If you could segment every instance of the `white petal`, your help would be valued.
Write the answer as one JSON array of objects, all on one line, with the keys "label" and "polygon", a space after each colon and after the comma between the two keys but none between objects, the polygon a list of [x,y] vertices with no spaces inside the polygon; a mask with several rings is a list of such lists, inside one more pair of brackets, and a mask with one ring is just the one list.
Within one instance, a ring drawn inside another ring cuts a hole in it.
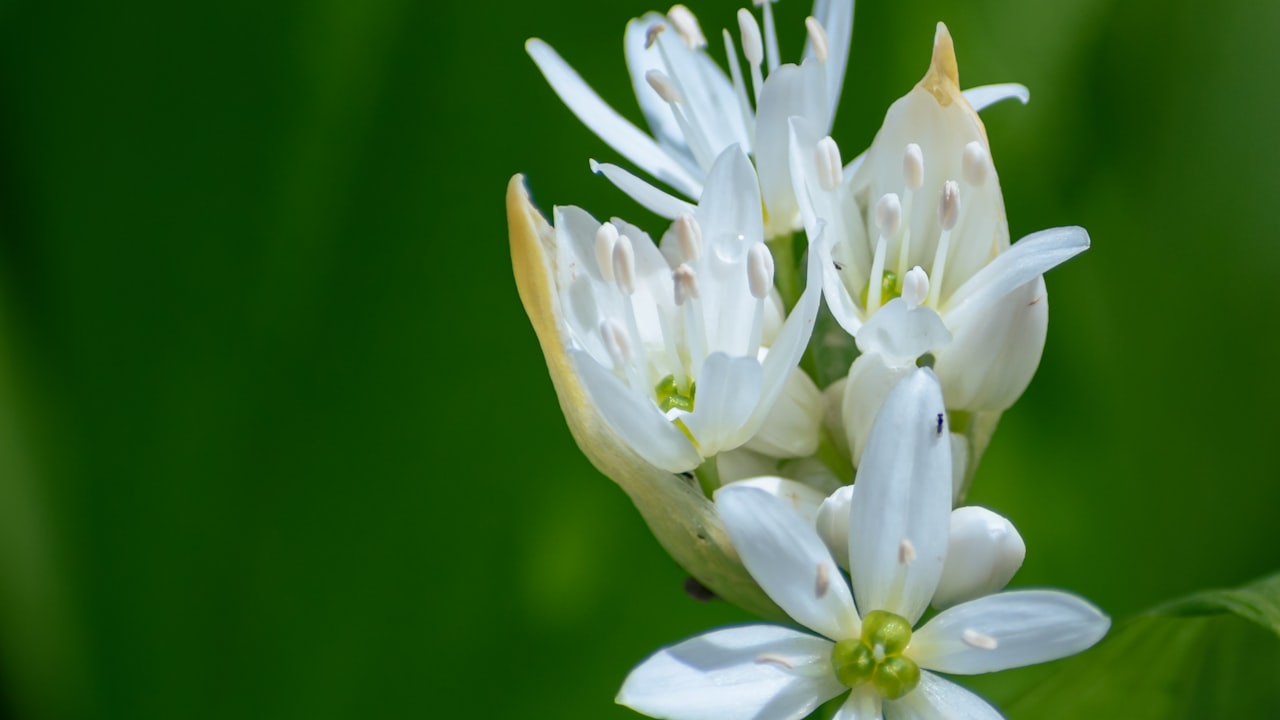
[{"label": "white petal", "polygon": [[[969,441],[967,437],[959,433],[951,432],[952,469],[952,493],[953,505],[957,505],[963,500],[961,496],[968,467],[969,459]],[[944,402],[945,400],[945,385],[944,387]]]},{"label": "white petal", "polygon": [[608,369],[602,366],[583,351],[570,350],[569,354],[588,394],[606,423],[640,455],[654,465],[670,472],[679,473],[695,469],[701,462],[702,458],[686,436],[666,418],[653,402],[628,388]]},{"label": "white petal", "polygon": [[810,524],[786,504],[760,490],[734,484],[722,488],[715,493],[715,504],[728,533],[746,568],[769,597],[798,622],[834,640],[856,636],[860,624],[851,594],[838,567]]},{"label": "white petal", "polygon": [[941,311],[949,326],[965,313],[983,313],[993,304],[1009,293],[1090,247],[1089,234],[1081,227],[1063,227],[1040,231],[1024,237],[976,273],[945,302]]},{"label": "white petal", "polygon": [[713,353],[706,358],[698,378],[693,412],[683,416],[681,420],[695,440],[701,455],[708,457],[739,445],[740,429],[750,418],[760,396],[762,369],[754,357],[731,357],[723,353]]},{"label": "white petal", "polygon": [[[828,43],[828,59],[826,65],[826,83],[831,119],[836,114],[846,71],[853,28],[854,12],[854,3],[850,0],[816,0],[812,14],[822,25],[826,32]],[[805,58],[813,57],[813,50],[810,43],[806,41]]]},{"label": "white petal", "polygon": [[1040,362],[1047,334],[1048,300],[1043,277],[1039,276],[990,305],[981,307],[971,302],[960,312],[947,317],[955,336],[952,343],[936,352],[935,369],[944,386],[948,408],[970,411],[1001,411],[1011,406],[1028,386]]},{"label": "white petal", "polygon": [[885,701],[884,707],[886,720],[1005,720],[1000,712],[980,697],[957,684],[928,672],[922,672],[920,683],[915,690],[897,701]]},{"label": "white petal", "polygon": [[824,543],[840,565],[847,569],[849,565],[848,544],[850,505],[854,488],[851,484],[838,489],[821,503],[815,519],[815,526]]},{"label": "white petal", "polygon": [[695,206],[671,195],[618,166],[606,163],[599,163],[593,159],[589,161],[592,173],[602,175],[617,187],[642,206],[663,218],[673,219],[683,212],[693,213]]},{"label": "white petal", "polygon": [[900,297],[893,299],[874,313],[858,332],[856,339],[860,351],[864,353],[880,353],[891,363],[913,363],[923,354],[941,349],[951,341],[952,337],[941,317],[933,309],[923,305],[912,308]]},{"label": "white petal", "polygon": [[825,413],[824,395],[804,371],[797,368],[790,372],[779,395],[758,432],[746,443],[745,447],[774,457],[785,458],[805,457],[814,453],[818,448],[821,422]]},{"label": "white petal", "polygon": [[882,720],[882,699],[872,686],[865,684],[854,689],[831,720]]},{"label": "white petal", "polygon": [[766,716],[780,720],[798,720],[844,689],[830,668],[831,642],[782,627],[766,625],[753,625],[712,631],[660,650],[630,672],[615,701],[652,717],[685,720],[750,720]]},{"label": "white petal", "polygon": [[721,452],[715,456],[716,466],[721,486],[755,477],[777,475],[779,471],[777,459],[765,456],[747,449],[741,447]]},{"label": "white petal", "polygon": [[758,105],[755,156],[760,178],[760,187],[769,217],[770,236],[793,231],[803,224],[792,184],[788,157],[791,117],[798,116],[808,121],[812,127],[822,127],[827,108],[824,79],[816,59],[809,59],[802,67],[783,65],[769,75],[762,89]]},{"label": "white petal", "polygon": [[1025,544],[1017,530],[1009,520],[985,508],[974,506],[955,508],[951,514],[947,556],[942,576],[932,602],[934,608],[943,609],[1002,590],[1021,566],[1026,554]]},{"label": "white petal", "polygon": [[697,207],[696,218],[701,226],[708,249],[728,254],[744,253],[752,244],[763,241],[762,210],[756,173],[749,160],[740,147],[731,146],[719,155],[708,175],[707,184]]},{"label": "white petal", "polygon": [[526,42],[526,50],[557,94],[566,105],[583,123],[612,148],[657,178],[690,197],[697,197],[701,191],[701,183],[691,175],[686,168],[646,135],[605,103],[565,61],[548,45],[540,39],[534,38]]},{"label": "white petal", "polygon": [[791,506],[809,525],[816,525],[819,508],[825,499],[822,493],[803,483],[776,476],[761,476],[735,482],[738,486],[755,488],[766,492]]},{"label": "white petal", "polygon": [[855,480],[858,489],[851,503],[849,551],[852,579],[858,605],[866,611],[880,609],[898,614],[914,625],[934,594],[945,560],[951,493],[950,444],[940,386],[929,368],[918,368],[895,386],[886,399],[876,419]]},{"label": "white petal", "polygon": [[852,365],[847,381],[842,402],[842,417],[854,467],[860,464],[873,425],[886,397],[897,383],[915,370],[914,362],[906,364],[890,364],[879,354],[872,353],[859,355]]},{"label": "white petal", "polygon": [[985,673],[1050,661],[1078,653],[1092,646],[1104,636],[1111,621],[1097,608],[1083,599],[1063,592],[1037,590],[1008,592],[981,598],[948,609],[936,616],[914,634],[911,643],[911,656],[921,667],[945,673],[968,674]]},{"label": "white petal", "polygon": [[[683,109],[690,121],[705,138],[709,159],[713,159],[730,146],[736,144],[746,148],[749,143],[736,93],[730,80],[722,69],[702,50],[690,50],[677,33],[669,31],[658,34],[657,46],[670,64],[665,66],[667,75],[676,85],[684,100]],[[646,87],[649,93],[655,93],[651,87]]]},{"label": "white petal", "polygon": [[1030,91],[1026,86],[1016,83],[1003,83],[974,87],[964,91],[963,95],[975,111],[980,111],[994,104],[1007,99],[1018,99],[1024,106],[1030,101]]}]

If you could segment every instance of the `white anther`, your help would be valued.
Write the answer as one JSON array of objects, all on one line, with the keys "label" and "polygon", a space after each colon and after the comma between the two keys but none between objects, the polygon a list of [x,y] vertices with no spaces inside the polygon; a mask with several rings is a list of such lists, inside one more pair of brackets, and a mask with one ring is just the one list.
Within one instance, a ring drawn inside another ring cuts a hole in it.
[{"label": "white anther", "polygon": [[667,15],[678,33],[690,49],[697,49],[706,47],[708,43],[695,16],[686,6],[677,4],[668,11]]},{"label": "white anther", "polygon": [[660,70],[652,69],[646,73],[645,78],[648,83],[666,103],[676,104],[684,101],[675,85],[667,75]]},{"label": "white anther", "polygon": [[975,140],[965,145],[962,161],[962,174],[966,182],[973,186],[981,186],[987,177],[990,166],[989,154],[983,145]]},{"label": "white anther", "polygon": [[740,32],[743,55],[750,65],[758,67],[764,61],[764,50],[760,27],[754,15],[746,9],[739,9],[737,16]]},{"label": "white anther", "polygon": [[615,281],[623,293],[629,296],[635,293],[634,249],[630,239],[625,235],[620,235],[613,248],[612,259],[612,268]]},{"label": "white anther", "polygon": [[677,306],[683,305],[687,300],[699,298],[700,293],[695,271],[687,264],[682,263],[673,272],[674,298]]},{"label": "white anther", "polygon": [[619,236],[615,226],[610,223],[603,223],[596,234],[594,251],[597,263],[604,282],[612,282],[614,278],[612,264],[612,253]]},{"label": "white anther", "polygon": [[808,16],[805,21],[808,36],[814,50],[815,55],[821,63],[825,63],[829,56],[829,43],[827,33],[821,23],[814,16]]},{"label": "white anther", "polygon": [[880,198],[876,206],[875,216],[877,227],[884,237],[892,238],[896,235],[900,227],[902,217],[900,200],[896,193],[887,193]]},{"label": "white anther", "polygon": [[948,231],[954,228],[958,219],[960,203],[958,183],[953,180],[948,180],[944,184],[939,201],[939,220],[942,230]]},{"label": "white anther", "polygon": [[751,247],[748,253],[748,273],[749,285],[752,295],[758,299],[762,299],[766,297],[773,285],[774,269],[774,261],[768,248],[762,243],[757,243]]},{"label": "white anther", "polygon": [[655,43],[657,41],[658,35],[666,30],[666,24],[659,22],[650,26],[646,32],[645,49],[651,48]]},{"label": "white anther", "polygon": [[901,296],[910,308],[915,308],[922,304],[928,296],[929,288],[929,282],[927,274],[920,266],[916,266],[907,272],[903,280]]},{"label": "white anther", "polygon": [[676,236],[682,259],[686,262],[695,262],[700,258],[702,247],[702,235],[700,226],[692,214],[684,212],[677,217],[675,223]]},{"label": "white anther", "polygon": [[818,141],[815,152],[815,159],[819,184],[822,190],[829,192],[839,187],[842,181],[843,167],[840,152],[837,144],[829,135]]},{"label": "white anther", "polygon": [[917,555],[914,546],[908,538],[903,538],[900,542],[898,554],[898,560],[901,565],[908,565],[916,559]]},{"label": "white anther", "polygon": [[826,564],[818,564],[815,584],[815,594],[816,598],[820,599],[824,597],[828,591],[830,586],[830,581],[828,568]]},{"label": "white anther", "polygon": [[922,151],[919,145],[915,143],[911,143],[906,146],[903,163],[904,181],[908,189],[917,190],[922,186],[924,174],[924,161]]},{"label": "white anther", "polygon": [[630,344],[625,331],[616,320],[606,320],[601,323],[599,330],[606,350],[610,357],[615,369],[620,369],[628,365],[630,361]]},{"label": "white anther", "polygon": [[998,642],[994,637],[984,634],[972,629],[965,629],[962,633],[961,638],[964,643],[976,649],[987,650],[995,650],[998,646]]}]

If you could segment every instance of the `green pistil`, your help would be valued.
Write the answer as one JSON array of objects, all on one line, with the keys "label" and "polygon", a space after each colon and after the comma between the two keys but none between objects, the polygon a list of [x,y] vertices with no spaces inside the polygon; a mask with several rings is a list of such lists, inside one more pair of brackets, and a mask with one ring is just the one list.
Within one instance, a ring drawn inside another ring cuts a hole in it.
[{"label": "green pistil", "polygon": [[661,410],[665,412],[678,408],[687,412],[692,412],[694,408],[694,401],[696,390],[696,383],[691,381],[686,389],[682,389],[677,386],[674,375],[668,375],[655,386],[655,392],[657,403]]},{"label": "green pistil", "polygon": [[[880,305],[882,306],[891,300],[901,296],[902,288],[900,279],[896,273],[886,269],[883,273],[881,282]],[[861,302],[864,309],[868,302],[870,283],[863,289],[861,295]]]},{"label": "green pistil", "polygon": [[911,635],[910,624],[901,616],[883,611],[872,611],[863,620],[861,639],[845,639],[836,643],[832,652],[832,662],[837,678],[847,687],[853,688],[870,681],[879,693],[887,699],[899,699],[918,686],[921,671],[914,662],[902,654],[910,643]]}]

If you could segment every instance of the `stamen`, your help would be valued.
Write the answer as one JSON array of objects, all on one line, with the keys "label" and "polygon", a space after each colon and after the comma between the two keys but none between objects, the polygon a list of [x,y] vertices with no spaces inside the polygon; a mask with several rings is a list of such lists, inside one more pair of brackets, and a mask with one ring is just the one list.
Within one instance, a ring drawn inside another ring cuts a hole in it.
[{"label": "stamen", "polygon": [[965,145],[962,161],[962,175],[968,184],[976,187],[984,184],[990,165],[989,152],[978,141],[972,141]]},{"label": "stamen", "polygon": [[667,75],[660,70],[656,69],[652,69],[646,72],[645,78],[648,83],[658,94],[665,102],[672,104],[678,104],[683,102],[683,99],[675,85]]},{"label": "stamen", "polygon": [[684,319],[685,345],[688,351],[688,358],[692,379],[699,377],[705,356],[706,338],[703,316],[699,302],[700,292],[696,271],[686,263],[682,263],[673,272],[673,284],[675,288],[675,298],[677,305],[683,307]]},{"label": "stamen", "polygon": [[884,266],[888,240],[896,234],[901,218],[901,210],[896,194],[889,193],[881,197],[876,206],[876,222],[880,231],[873,259],[873,264],[870,272],[866,306],[867,314],[875,312],[880,306],[884,276]]},{"label": "stamen", "polygon": [[780,63],[780,54],[778,45],[775,21],[772,11],[772,0],[755,0],[756,6],[763,6],[764,28],[764,36],[768,66],[770,74],[776,71]]},{"label": "stamen", "polygon": [[613,248],[612,259],[612,265],[614,278],[619,288],[625,295],[630,296],[634,294],[635,290],[634,250],[630,239],[624,235],[620,235]]},{"label": "stamen", "polygon": [[921,147],[915,143],[909,143],[906,148],[904,156],[904,179],[907,189],[918,190],[923,184],[924,162]]},{"label": "stamen", "polygon": [[839,187],[843,179],[843,167],[840,152],[837,144],[829,135],[819,141],[816,147],[815,156],[819,185],[822,190],[829,192]]},{"label": "stamen", "polygon": [[773,285],[774,267],[774,261],[768,248],[762,243],[755,243],[748,252],[748,275],[750,292],[756,299],[763,299],[768,296],[769,292]]},{"label": "stamen", "polygon": [[820,63],[826,63],[829,56],[829,43],[827,33],[821,23],[814,16],[810,16],[805,19],[805,24],[815,55]]},{"label": "stamen", "polygon": [[964,643],[976,649],[987,650],[995,650],[998,646],[998,642],[994,637],[984,634],[972,629],[965,629],[962,633],[961,638]]},{"label": "stamen", "polygon": [[755,124],[754,111],[748,99],[738,56],[731,34],[726,28],[722,33],[725,44],[733,86],[747,132],[749,142],[754,153],[755,135]]},{"label": "stamen", "polygon": [[745,9],[739,9],[737,16],[743,50],[743,55],[751,69],[753,91],[753,95],[758,106],[763,80],[763,76],[761,72],[761,64],[764,59],[764,51],[760,28],[753,14]]},{"label": "stamen", "polygon": [[682,306],[689,299],[698,299],[700,295],[696,274],[688,264],[682,263],[673,272],[674,299],[677,306]]},{"label": "stamen", "polygon": [[614,248],[619,236],[615,226],[610,223],[605,223],[597,230],[594,249],[596,259],[602,277],[605,282],[613,282],[614,278],[612,263],[612,256]]},{"label": "stamen", "polygon": [[659,34],[666,30],[666,25],[660,22],[657,22],[650,26],[646,32],[645,49],[651,48],[657,40]]},{"label": "stamen", "polygon": [[915,308],[922,304],[928,295],[930,285],[927,274],[921,267],[916,266],[905,274],[903,281],[901,296],[910,308]]},{"label": "stamen", "polygon": [[902,565],[908,565],[915,561],[917,555],[914,546],[909,539],[904,537],[900,542],[898,554],[899,563]]},{"label": "stamen", "polygon": [[830,584],[829,572],[826,564],[819,564],[817,567],[817,572],[815,586],[815,594],[818,599],[823,598],[829,590]]},{"label": "stamen", "polygon": [[668,11],[667,15],[678,33],[690,49],[698,49],[707,47],[707,41],[695,16],[685,5],[676,4]]},{"label": "stamen", "polygon": [[615,320],[607,319],[601,323],[599,330],[607,352],[614,365],[615,371],[624,369],[629,366],[631,357],[630,344],[625,331]]},{"label": "stamen", "polygon": [[957,222],[960,210],[959,185],[953,180],[948,180],[944,184],[939,201],[939,220],[942,230],[932,268],[933,280],[928,301],[931,306],[938,307],[941,289],[943,285],[951,233]]},{"label": "stamen", "polygon": [[920,188],[923,183],[923,172],[924,168],[922,150],[918,144],[910,143],[905,148],[903,161],[904,185],[902,204],[905,221],[900,242],[896,269],[899,277],[904,276],[910,261],[911,231],[910,220],[914,192]]},{"label": "stamen", "polygon": [[685,262],[691,263],[695,262],[701,257],[702,245],[702,235],[700,226],[692,214],[685,212],[679,215],[675,222],[676,236],[682,257]]}]

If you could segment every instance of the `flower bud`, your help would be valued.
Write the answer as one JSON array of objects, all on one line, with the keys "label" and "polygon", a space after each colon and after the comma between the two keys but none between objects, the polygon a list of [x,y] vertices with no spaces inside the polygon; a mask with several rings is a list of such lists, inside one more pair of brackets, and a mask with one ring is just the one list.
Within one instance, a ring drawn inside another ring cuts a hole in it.
[{"label": "flower bud", "polygon": [[982,507],[968,506],[955,509],[951,514],[947,554],[942,575],[931,603],[933,607],[940,610],[999,591],[1007,584],[1020,567],[1025,557],[1025,544],[1014,526],[1005,518]]},{"label": "flower bud", "polygon": [[816,527],[819,535],[841,567],[849,569],[849,554],[848,549],[850,506],[855,486],[849,485],[840,488],[822,502],[817,512]]}]

